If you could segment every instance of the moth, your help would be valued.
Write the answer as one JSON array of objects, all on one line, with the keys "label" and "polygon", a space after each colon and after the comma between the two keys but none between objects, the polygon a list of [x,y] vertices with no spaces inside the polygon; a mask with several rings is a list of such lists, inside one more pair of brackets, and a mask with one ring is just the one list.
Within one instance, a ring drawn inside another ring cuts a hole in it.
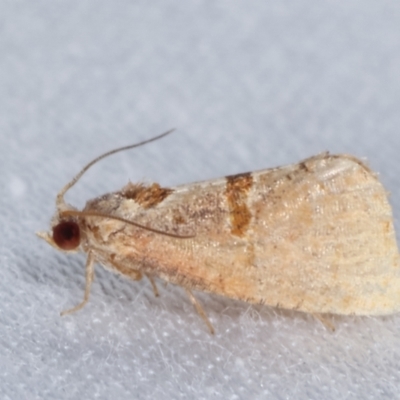
[{"label": "moth", "polygon": [[169,188],[156,184],[129,183],[119,191],[89,200],[83,210],[78,210],[65,202],[64,195],[94,163],[105,157],[120,151],[139,146],[167,135],[170,131],[140,143],[111,151],[93,160],[57,194],[56,211],[52,219],[50,232],[37,234],[58,250],[69,252],[80,251],[87,254],[84,301],[62,314],[78,311],[87,303],[94,274],[94,263],[100,263],[107,269],[134,280],[148,277],[157,295],[154,277],[183,287],[212,333],[213,328],[204,311],[193,295],[192,290],[199,290],[249,302],[315,314],[366,315],[384,315],[400,311],[400,267],[391,208],[385,190],[377,177],[366,164],[353,156],[322,153],[295,164]]}]

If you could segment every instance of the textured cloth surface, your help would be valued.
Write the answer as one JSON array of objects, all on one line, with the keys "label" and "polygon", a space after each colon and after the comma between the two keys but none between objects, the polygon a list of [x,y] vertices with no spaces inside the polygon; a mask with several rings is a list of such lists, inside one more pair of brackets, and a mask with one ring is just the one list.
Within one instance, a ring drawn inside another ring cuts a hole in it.
[{"label": "textured cloth surface", "polygon": [[81,208],[88,199],[118,189],[129,181],[155,181],[168,186],[296,162],[325,150],[365,157],[390,192],[397,231],[400,227],[399,149],[400,145],[400,3],[396,1],[332,1],[230,2],[118,1],[101,2],[92,0],[51,1],[0,1],[0,266],[0,398],[5,399],[172,399],[185,398],[208,399],[392,399],[400,394],[400,316],[332,318],[337,330],[333,334],[311,315],[246,304],[212,295],[196,293],[217,331],[211,337],[181,287],[158,285],[162,296],[154,298],[149,281],[131,282],[97,267],[89,304],[76,314],[60,317],[59,312],[79,302],[83,296],[85,256],[61,254],[37,238],[33,232],[48,229],[56,193],[88,161],[111,148],[137,142],[176,126],[177,131],[164,140],[110,158],[97,165],[66,195],[69,203]]}]

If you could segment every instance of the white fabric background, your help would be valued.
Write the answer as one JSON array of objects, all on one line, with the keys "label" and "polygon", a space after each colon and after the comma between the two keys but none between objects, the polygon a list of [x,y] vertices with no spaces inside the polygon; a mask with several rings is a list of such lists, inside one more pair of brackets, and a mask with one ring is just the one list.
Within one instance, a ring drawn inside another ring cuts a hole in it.
[{"label": "white fabric background", "polygon": [[381,318],[333,318],[337,331],[332,333],[310,315],[245,304],[211,295],[197,294],[218,333],[212,338],[180,287],[159,285],[162,297],[155,299],[148,281],[130,282],[97,267],[90,302],[81,312],[61,318],[58,313],[82,300],[85,257],[60,254],[33,235],[36,230],[47,230],[57,191],[89,160],[109,149],[148,138],[175,126],[178,130],[166,139],[109,159],[94,167],[68,195],[67,200],[81,208],[89,198],[118,189],[129,180],[159,181],[162,185],[172,185],[290,163],[325,150],[364,156],[378,173],[390,194],[398,230],[400,213],[399,162],[400,134],[400,3],[396,1],[332,1],[230,2],[154,0],[150,1],[105,1],[83,0],[57,1],[0,0],[0,269],[0,394],[2,399],[179,399],[378,399],[398,397],[400,386],[400,315]]}]

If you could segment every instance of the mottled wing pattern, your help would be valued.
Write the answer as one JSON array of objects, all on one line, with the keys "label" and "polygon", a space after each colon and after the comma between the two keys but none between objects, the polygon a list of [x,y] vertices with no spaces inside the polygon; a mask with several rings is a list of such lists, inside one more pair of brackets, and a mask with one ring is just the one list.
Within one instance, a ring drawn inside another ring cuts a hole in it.
[{"label": "mottled wing pattern", "polygon": [[[133,268],[183,286],[216,293],[243,300],[310,312],[328,312],[342,314],[383,314],[397,311],[400,306],[400,273],[398,253],[392,221],[392,215],[385,191],[375,175],[359,159],[344,155],[330,155],[326,153],[290,166],[181,186],[161,192],[159,186],[153,189],[160,193],[160,199],[147,207],[134,198],[121,197],[113,207],[113,213],[166,232],[195,235],[190,239],[177,239],[127,226],[119,233],[107,237],[109,254],[101,254],[100,259],[118,269]],[[106,262],[112,255],[118,258],[114,262]]]}]

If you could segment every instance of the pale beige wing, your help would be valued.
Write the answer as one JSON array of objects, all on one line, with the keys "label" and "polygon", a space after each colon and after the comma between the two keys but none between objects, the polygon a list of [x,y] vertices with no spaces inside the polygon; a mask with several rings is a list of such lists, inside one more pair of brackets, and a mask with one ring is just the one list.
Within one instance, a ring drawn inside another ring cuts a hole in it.
[{"label": "pale beige wing", "polygon": [[158,203],[146,208],[132,203],[132,199],[122,199],[115,211],[125,217],[167,232],[195,232],[194,239],[176,239],[130,227],[109,238],[109,251],[120,254],[117,261],[126,267],[139,265],[143,272],[156,275],[168,281],[191,288],[213,292],[243,300],[310,312],[329,312],[341,314],[384,314],[400,310],[400,273],[398,253],[393,226],[391,209],[384,189],[375,175],[362,162],[351,156],[322,154],[294,165],[182,186],[173,189]]}]

